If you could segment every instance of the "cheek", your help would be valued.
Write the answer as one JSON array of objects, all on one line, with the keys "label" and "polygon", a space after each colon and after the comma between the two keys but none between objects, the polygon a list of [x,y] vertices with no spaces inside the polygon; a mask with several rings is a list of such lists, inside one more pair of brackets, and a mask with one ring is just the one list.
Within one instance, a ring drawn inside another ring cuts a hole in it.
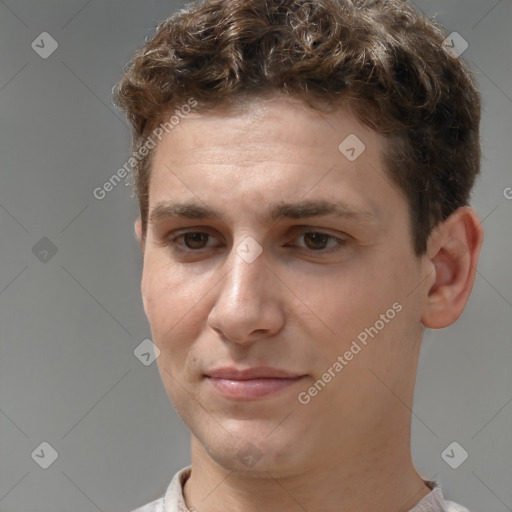
[{"label": "cheek", "polygon": [[154,343],[162,350],[162,356],[165,360],[171,351],[174,357],[179,353],[186,350],[199,336],[201,330],[205,324],[210,306],[207,292],[212,287],[197,277],[191,277],[186,268],[177,266],[174,268],[166,262],[160,263],[154,260],[148,260],[144,269],[141,286],[144,308],[147,317],[152,331]]},{"label": "cheek", "polygon": [[[409,292],[407,270],[403,264],[398,265],[390,259],[386,265],[384,259],[380,261],[362,262],[342,268],[327,279],[315,280],[302,280],[303,292],[308,297],[307,304],[329,328],[334,335],[328,337],[331,341],[326,348],[330,356],[335,356],[348,350],[354,340],[368,341],[368,346],[359,343],[364,350],[356,357],[360,361],[367,360],[374,353],[381,355],[381,350],[390,345],[399,345],[403,337],[404,326],[408,325],[412,313],[411,302],[407,296]],[[403,272],[398,271],[399,267]]]},{"label": "cheek", "polygon": [[154,335],[157,339],[161,337],[163,333],[170,330],[182,318],[186,316],[187,312],[193,305],[189,292],[190,285],[187,279],[180,278],[171,266],[158,261],[154,257],[153,261],[149,259],[145,262],[141,286],[144,309]]},{"label": "cheek", "polygon": [[145,313],[153,330],[161,320],[161,311],[169,307],[169,303],[172,302],[172,296],[166,292],[166,277],[162,271],[157,268],[150,261],[146,260],[143,271],[141,286],[142,299]]},{"label": "cheek", "polygon": [[341,267],[338,272],[334,273],[320,280],[311,280],[303,283],[305,294],[308,298],[307,303],[320,316],[336,335],[346,339],[357,333],[358,329],[364,328],[366,323],[381,312],[380,310],[391,306],[387,297],[389,294],[388,283],[382,282],[382,276],[369,265],[350,265],[345,268]]}]

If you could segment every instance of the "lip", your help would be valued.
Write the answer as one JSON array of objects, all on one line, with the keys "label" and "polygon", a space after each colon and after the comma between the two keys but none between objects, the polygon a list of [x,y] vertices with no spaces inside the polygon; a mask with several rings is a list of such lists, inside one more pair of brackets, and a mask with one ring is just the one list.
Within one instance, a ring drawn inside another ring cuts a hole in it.
[{"label": "lip", "polygon": [[239,399],[245,400],[259,398],[280,392],[305,377],[305,375],[293,374],[287,371],[281,369],[266,367],[255,367],[242,370],[234,368],[220,368],[212,371],[205,375],[214,388],[226,398]]},{"label": "lip", "polygon": [[289,372],[285,370],[271,367],[253,367],[245,369],[239,369],[232,367],[223,367],[209,371],[206,375],[207,377],[224,379],[239,380],[262,379],[266,378],[279,379],[293,379],[304,375]]}]

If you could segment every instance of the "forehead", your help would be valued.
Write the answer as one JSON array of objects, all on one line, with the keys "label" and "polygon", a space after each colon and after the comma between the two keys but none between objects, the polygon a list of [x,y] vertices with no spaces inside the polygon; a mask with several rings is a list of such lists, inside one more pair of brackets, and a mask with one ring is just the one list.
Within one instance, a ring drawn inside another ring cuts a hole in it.
[{"label": "forehead", "polygon": [[[197,160],[201,153],[207,153],[212,157],[218,157],[221,163],[228,163],[225,159],[235,159],[239,165],[256,163],[255,159],[258,155],[263,159],[276,158],[280,155],[290,161],[300,161],[305,155],[309,161],[319,157],[324,161],[327,156],[336,161],[341,155],[338,146],[347,136],[352,135],[368,143],[370,152],[377,156],[378,148],[383,142],[382,138],[363,124],[346,108],[340,108],[333,112],[326,113],[313,109],[300,100],[277,93],[270,97],[256,98],[247,103],[231,107],[227,104],[206,112],[192,112],[179,121],[177,126],[164,136],[162,142],[156,148],[155,157],[164,156],[168,162],[177,160],[186,165]],[[248,160],[242,159],[245,153]]]},{"label": "forehead", "polygon": [[361,123],[346,109],[327,114],[314,110],[298,100],[280,97],[268,100],[254,101],[240,110],[221,108],[203,113],[192,112],[164,137],[155,149],[149,187],[149,213],[171,199],[194,199],[196,203],[207,202],[211,210],[252,208],[256,211],[276,212],[279,203],[297,203],[298,199],[339,201],[355,210],[377,213],[385,194],[398,194],[384,171],[382,152],[384,141],[380,136]]}]

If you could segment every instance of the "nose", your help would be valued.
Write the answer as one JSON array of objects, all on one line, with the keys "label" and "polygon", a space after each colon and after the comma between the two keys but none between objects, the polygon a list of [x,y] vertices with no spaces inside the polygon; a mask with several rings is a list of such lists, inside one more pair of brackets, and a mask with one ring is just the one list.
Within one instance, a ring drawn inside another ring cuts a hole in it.
[{"label": "nose", "polygon": [[278,333],[283,327],[285,323],[285,314],[282,300],[283,296],[282,286],[270,268],[264,251],[253,261],[243,258],[234,245],[227,262],[228,271],[216,288],[216,299],[208,318],[208,325],[230,341],[240,344],[249,344],[257,340],[270,337]]}]

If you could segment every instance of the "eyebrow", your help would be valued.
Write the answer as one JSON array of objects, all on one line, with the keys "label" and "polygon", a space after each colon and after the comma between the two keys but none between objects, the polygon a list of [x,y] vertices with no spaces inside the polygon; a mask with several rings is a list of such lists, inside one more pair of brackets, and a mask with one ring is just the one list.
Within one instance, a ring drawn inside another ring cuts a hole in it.
[{"label": "eyebrow", "polygon": [[[342,202],[331,202],[323,200],[305,200],[297,202],[282,203],[271,206],[267,211],[267,219],[272,222],[283,219],[296,219],[330,215],[337,217],[344,217],[350,220],[360,222],[373,223],[377,220],[375,215],[371,212],[358,210]],[[154,224],[170,218],[205,219],[222,220],[222,214],[214,208],[204,206],[194,202],[179,203],[169,202],[160,202],[151,211],[149,217],[149,223]]]}]

